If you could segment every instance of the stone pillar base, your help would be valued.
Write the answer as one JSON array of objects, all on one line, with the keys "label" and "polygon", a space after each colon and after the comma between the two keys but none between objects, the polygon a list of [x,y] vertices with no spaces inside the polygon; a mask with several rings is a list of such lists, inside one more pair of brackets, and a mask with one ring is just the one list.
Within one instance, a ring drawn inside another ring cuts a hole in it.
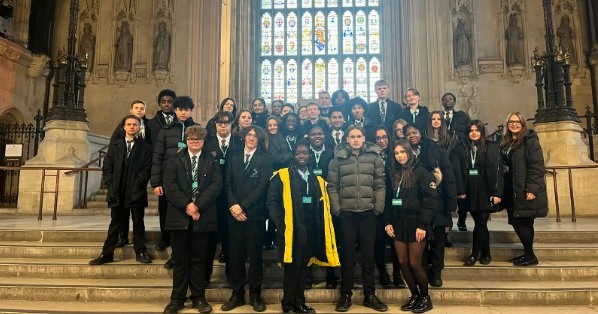
[{"label": "stone pillar base", "polygon": [[[583,130],[579,124],[574,122],[553,122],[549,123],[539,123],[534,125],[539,137],[547,167],[556,166],[569,166],[598,165],[589,159],[587,146],[582,139]],[[598,175],[598,168],[593,169],[572,169],[572,183],[576,213],[576,217],[598,217],[598,207],[594,206],[598,203],[598,195],[595,191],[596,179]],[[565,218],[572,217],[569,178],[567,169],[557,169],[558,200],[561,217]],[[549,208],[549,216],[556,217],[556,207],[554,181],[552,174],[547,174],[546,179]]]},{"label": "stone pillar base", "polygon": [[[38,154],[33,158],[27,161],[23,168],[32,167],[80,167],[89,160],[89,143],[87,136],[89,131],[88,122],[54,120],[48,122],[45,127],[45,138],[40,144]],[[42,170],[21,170],[19,182],[19,194],[17,208],[18,214],[38,214],[40,206]],[[61,170],[59,178],[59,190],[57,204],[58,213],[72,213],[79,192],[78,175],[63,175],[67,170]],[[51,192],[56,191],[56,176],[57,170],[46,170],[46,176],[44,182],[44,191]],[[54,193],[43,193],[43,215],[51,215],[54,209],[55,197]]]}]

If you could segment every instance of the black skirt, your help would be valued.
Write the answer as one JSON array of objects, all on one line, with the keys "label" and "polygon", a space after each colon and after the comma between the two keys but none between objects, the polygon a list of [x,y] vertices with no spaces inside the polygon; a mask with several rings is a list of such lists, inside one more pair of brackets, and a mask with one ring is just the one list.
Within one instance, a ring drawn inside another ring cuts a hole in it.
[{"label": "black skirt", "polygon": [[[392,224],[393,226],[395,236],[393,240],[403,242],[417,242],[415,237],[417,226],[417,218],[399,218],[394,220]],[[423,241],[428,241],[433,240],[433,234],[432,229],[429,224],[426,228],[426,235]]]}]

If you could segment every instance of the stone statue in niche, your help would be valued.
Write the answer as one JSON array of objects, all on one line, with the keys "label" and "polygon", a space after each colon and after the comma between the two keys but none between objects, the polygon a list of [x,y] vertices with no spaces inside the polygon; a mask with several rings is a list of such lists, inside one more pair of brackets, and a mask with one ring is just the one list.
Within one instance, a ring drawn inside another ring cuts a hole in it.
[{"label": "stone statue in niche", "polygon": [[116,43],[116,47],[115,70],[123,70],[131,73],[132,65],[133,38],[129,28],[129,24],[127,21],[123,21],[120,30]]},{"label": "stone statue in niche", "polygon": [[82,58],[87,54],[88,61],[87,59],[88,73],[93,71],[94,58],[96,38],[92,31],[91,25],[89,23],[85,23],[83,29],[83,34],[80,41],[79,46],[79,56]]},{"label": "stone statue in niche", "polygon": [[169,63],[171,48],[171,36],[169,33],[165,22],[159,22],[159,30],[154,42],[153,46],[154,50],[153,63],[153,70],[169,70]]},{"label": "stone statue in niche", "polygon": [[524,66],[524,55],[523,42],[524,36],[523,32],[521,28],[518,24],[518,15],[514,13],[509,16],[509,26],[505,32],[506,44],[506,60],[508,66]]},{"label": "stone statue in niche", "polygon": [[561,19],[560,25],[557,30],[557,35],[559,39],[559,44],[564,50],[568,50],[569,54],[569,60],[570,64],[577,64],[577,62],[573,40],[574,36],[574,32],[570,25],[570,21],[569,16],[565,15]]},{"label": "stone statue in niche", "polygon": [[471,32],[467,30],[464,22],[462,19],[458,19],[457,26],[453,34],[453,41],[455,61],[455,67],[468,66],[471,64],[472,55],[471,50]]}]

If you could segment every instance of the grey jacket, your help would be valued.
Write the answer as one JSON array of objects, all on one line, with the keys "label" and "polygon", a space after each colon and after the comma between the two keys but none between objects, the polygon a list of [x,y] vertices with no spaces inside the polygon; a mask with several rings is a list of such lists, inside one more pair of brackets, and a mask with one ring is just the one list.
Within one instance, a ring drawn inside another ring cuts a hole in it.
[{"label": "grey jacket", "polygon": [[380,155],[379,147],[373,143],[366,142],[358,155],[354,155],[351,149],[347,143],[341,143],[335,148],[334,157],[330,163],[327,178],[329,183],[327,189],[330,198],[331,208],[331,214],[338,215],[341,211],[356,212],[362,212],[373,210],[376,215],[383,213],[385,204],[385,196],[386,190],[385,183],[384,164]]}]

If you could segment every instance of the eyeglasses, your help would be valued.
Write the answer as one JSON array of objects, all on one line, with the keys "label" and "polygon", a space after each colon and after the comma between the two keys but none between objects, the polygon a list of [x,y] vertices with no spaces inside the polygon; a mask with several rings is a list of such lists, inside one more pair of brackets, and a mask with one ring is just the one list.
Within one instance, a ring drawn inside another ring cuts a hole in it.
[{"label": "eyeglasses", "polygon": [[388,140],[388,137],[386,136],[382,136],[380,137],[376,137],[376,141],[384,141]]},{"label": "eyeglasses", "polygon": [[203,140],[205,139],[195,138],[187,138],[187,142],[188,141],[192,143],[197,143],[205,141]]},{"label": "eyeglasses", "polygon": [[522,123],[521,121],[511,120],[510,119],[507,123],[510,125],[521,125]]},{"label": "eyeglasses", "polygon": [[257,134],[256,134],[249,133],[245,135],[245,138],[257,138]]},{"label": "eyeglasses", "polygon": [[224,121],[226,122],[216,122],[217,127],[218,126],[222,126],[220,127],[228,125],[232,122],[228,121]]}]

